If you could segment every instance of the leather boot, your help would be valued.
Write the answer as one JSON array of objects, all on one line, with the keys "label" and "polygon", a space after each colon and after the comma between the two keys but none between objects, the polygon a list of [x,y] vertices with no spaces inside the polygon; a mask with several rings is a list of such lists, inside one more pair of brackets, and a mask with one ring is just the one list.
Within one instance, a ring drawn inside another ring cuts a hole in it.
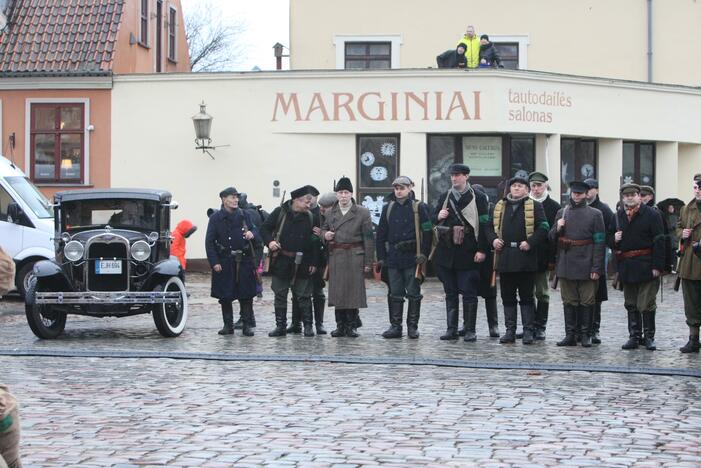
[{"label": "leather boot", "polygon": [[403,311],[404,299],[395,299],[390,303],[389,314],[390,327],[382,333],[383,338],[391,339],[392,338],[401,338],[403,329],[402,330]]},{"label": "leather boot", "polygon": [[469,303],[463,302],[463,313],[466,318],[465,323],[465,333],[463,341],[468,342],[476,342],[476,319],[478,304],[477,302]]},{"label": "leather boot", "polygon": [[407,325],[408,337],[411,339],[415,339],[419,338],[418,324],[420,317],[421,299],[409,299],[408,303],[407,318]]},{"label": "leather boot", "polygon": [[592,344],[600,344],[601,342],[600,335],[599,337],[601,318],[601,308],[602,304],[601,302],[597,302],[594,307],[592,323],[591,338]]},{"label": "leather boot", "polygon": [[346,336],[345,317],[345,310],[341,309],[335,308],[335,313],[336,329],[331,332],[331,337],[342,337]]},{"label": "leather boot", "polygon": [[233,322],[233,308],[231,303],[222,303],[221,305],[223,322],[224,324],[223,328],[218,331],[218,335],[229,335],[234,333]]},{"label": "leather boot", "polygon": [[522,321],[523,333],[522,344],[533,344],[535,338],[534,336],[535,304],[520,304],[521,316]]},{"label": "leather boot", "polygon": [[304,329],[304,337],[311,337],[315,336],[313,325],[313,314],[312,307],[311,303],[307,303],[309,304],[303,307],[300,306],[302,318]]},{"label": "leather boot", "polygon": [[236,322],[235,321],[233,326],[234,330],[237,330],[242,329],[243,323],[243,317],[240,315],[238,320]]},{"label": "leather boot", "polygon": [[534,335],[535,340],[539,340],[540,341],[545,340],[546,336],[545,331],[546,329],[549,311],[549,302],[543,301],[538,301],[537,306],[535,312]]},{"label": "leather boot", "polygon": [[500,336],[498,326],[498,322],[497,301],[496,297],[492,298],[485,298],[485,305],[488,324],[489,332],[489,336],[492,338],[497,338]]},{"label": "leather boot", "polygon": [[577,343],[575,335],[576,329],[576,324],[577,306],[569,304],[563,304],[563,308],[565,327],[565,337],[560,341],[555,344],[558,346],[576,346]]},{"label": "leather boot", "polygon": [[653,351],[656,350],[655,335],[656,328],[655,319],[656,311],[646,311],[642,313],[643,322],[644,338],[644,342],[643,344],[647,350]]},{"label": "leather boot", "polygon": [[699,337],[699,327],[689,327],[690,331],[689,339],[687,343],[683,347],[679,348],[681,353],[699,353],[700,348]]},{"label": "leather boot", "polygon": [[286,330],[287,333],[292,334],[302,334],[302,329],[301,325],[302,317],[297,298],[292,294],[292,314],[290,326]]},{"label": "leather boot", "polygon": [[359,309],[346,309],[346,336],[351,338],[355,338],[359,337],[356,327],[359,319]]},{"label": "leather boot", "polygon": [[317,335],[324,335],[328,333],[323,326],[324,317],[324,313],[326,298],[324,297],[314,297],[313,301],[314,319],[316,330]]},{"label": "leather boot", "polygon": [[245,300],[239,300],[240,308],[241,309],[240,314],[242,318],[242,334],[245,336],[254,336],[254,333],[252,329],[252,325],[253,309],[252,299]]},{"label": "leather boot", "polygon": [[579,313],[577,312],[575,315],[576,322],[575,327],[575,338],[577,343],[581,343],[581,325]]},{"label": "leather boot", "polygon": [[275,314],[276,328],[272,331],[268,333],[268,337],[274,337],[285,336],[287,333],[286,324],[287,326],[287,312],[286,308],[275,308]]},{"label": "leather boot", "polygon": [[446,298],[446,317],[447,329],[445,334],[440,337],[440,340],[458,340],[457,327],[459,315],[459,303],[457,297],[453,298]]},{"label": "leather boot", "polygon": [[504,305],[504,321],[506,330],[504,335],[499,339],[500,343],[514,343],[516,339],[517,310],[517,305],[512,305],[508,306]]},{"label": "leather boot", "polygon": [[591,347],[592,343],[591,338],[591,325],[593,318],[594,309],[594,305],[580,305],[578,308],[578,314],[580,318],[579,323],[580,323],[581,345],[584,347]]},{"label": "leather boot", "polygon": [[628,322],[629,340],[620,347],[625,350],[634,349],[638,348],[642,333],[642,317],[640,312],[634,309],[629,309],[627,314]]}]

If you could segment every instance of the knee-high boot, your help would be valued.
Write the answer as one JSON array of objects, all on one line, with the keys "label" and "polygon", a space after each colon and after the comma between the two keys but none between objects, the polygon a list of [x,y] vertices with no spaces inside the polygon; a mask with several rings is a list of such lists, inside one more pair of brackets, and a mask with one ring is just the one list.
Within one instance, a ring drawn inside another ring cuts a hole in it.
[{"label": "knee-high boot", "polygon": [[655,319],[656,311],[646,311],[642,313],[643,322],[644,338],[644,345],[646,349],[652,351],[656,350],[655,335],[656,328]]},{"label": "knee-high boot", "polygon": [[305,301],[305,305],[303,306],[300,305],[300,311],[302,318],[304,329],[304,337],[311,337],[315,336],[313,325],[313,316],[312,305],[310,301]]},{"label": "knee-high boot", "polygon": [[268,333],[268,336],[273,337],[285,336],[287,333],[286,329],[287,321],[287,312],[286,308],[275,308],[275,314],[276,328],[272,331]]},{"label": "knee-high boot", "polygon": [[679,349],[681,353],[699,353],[701,348],[699,340],[699,327],[693,327],[689,326],[690,332],[688,342],[683,346]]},{"label": "knee-high boot", "polygon": [[421,299],[409,299],[408,303],[407,320],[407,325],[408,337],[411,339],[415,339],[419,338],[418,325],[420,317]]},{"label": "knee-high boot", "polygon": [[476,341],[476,317],[477,313],[478,303],[476,302],[469,303],[463,302],[463,313],[466,318],[465,321],[465,333],[463,341],[468,342],[472,342]]},{"label": "knee-high boot", "polygon": [[233,308],[231,302],[225,302],[221,304],[222,316],[224,325],[223,328],[218,331],[218,334],[223,335],[228,335],[234,333],[233,322]]},{"label": "knee-high boot", "polygon": [[497,300],[495,296],[494,298],[485,298],[485,305],[488,325],[489,331],[489,336],[492,338],[497,338],[501,335],[499,334],[498,321]]},{"label": "knee-high boot", "polygon": [[629,338],[627,342],[623,344],[621,348],[626,350],[638,348],[642,334],[642,316],[640,312],[633,308],[629,308],[627,313],[628,323]]},{"label": "knee-high boot", "polygon": [[592,322],[592,330],[591,334],[592,338],[592,344],[600,344],[601,342],[600,336],[601,310],[602,304],[601,302],[597,302],[594,307],[593,317]]},{"label": "knee-high boot", "polygon": [[253,321],[253,299],[247,299],[245,300],[239,300],[240,308],[240,314],[242,318],[242,334],[245,336],[254,336],[254,333],[252,329]]},{"label": "knee-high boot", "polygon": [[355,338],[359,336],[356,329],[359,318],[359,309],[346,309],[346,336],[351,338]]},{"label": "knee-high boot", "polygon": [[390,327],[382,333],[382,336],[389,339],[394,338],[401,338],[403,329],[402,328],[404,299],[394,299],[390,304],[389,315]]},{"label": "knee-high boot", "polygon": [[292,295],[292,313],[290,326],[287,328],[286,332],[290,334],[300,334],[302,331],[301,323],[302,319],[302,313],[299,306],[298,298]]},{"label": "knee-high boot", "polygon": [[523,333],[522,344],[532,344],[534,341],[534,330],[535,310],[535,306],[532,302],[531,304],[520,304],[520,305]]},{"label": "knee-high boot", "polygon": [[549,302],[539,300],[535,312],[534,335],[535,340],[545,340],[546,336],[546,330],[549,312]]},{"label": "knee-high boot", "polygon": [[445,334],[440,337],[441,340],[458,340],[457,328],[459,313],[459,303],[457,297],[446,297],[446,315],[447,329]]},{"label": "knee-high boot", "polygon": [[506,330],[504,335],[499,339],[500,343],[514,343],[516,339],[517,313],[517,305],[504,305],[504,321]]},{"label": "knee-high boot", "polygon": [[342,337],[346,336],[346,327],[345,323],[346,319],[346,311],[343,309],[335,308],[335,313],[336,329],[331,332],[331,337]]},{"label": "knee-high boot", "polygon": [[576,333],[577,322],[576,318],[577,312],[577,306],[570,304],[563,304],[563,308],[565,327],[565,337],[560,341],[555,344],[558,346],[577,346]]},{"label": "knee-high boot", "polygon": [[581,345],[584,347],[591,347],[592,343],[591,338],[591,326],[593,318],[594,310],[594,305],[580,305],[578,309],[578,314],[580,318],[579,322],[580,322]]},{"label": "knee-high boot", "polygon": [[324,312],[326,299],[323,295],[319,297],[314,297],[313,301],[314,319],[316,330],[317,335],[323,335],[328,334],[323,325],[324,319]]}]

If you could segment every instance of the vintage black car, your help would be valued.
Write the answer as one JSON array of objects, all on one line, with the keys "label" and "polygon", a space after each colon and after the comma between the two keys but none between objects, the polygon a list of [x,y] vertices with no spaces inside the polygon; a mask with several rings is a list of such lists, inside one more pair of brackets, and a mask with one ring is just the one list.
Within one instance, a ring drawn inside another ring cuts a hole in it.
[{"label": "vintage black car", "polygon": [[25,299],[26,316],[33,333],[40,338],[49,339],[58,337],[65,328],[67,314],[101,317],[112,316],[121,317],[147,313],[151,313],[158,331],[165,337],[174,337],[182,334],[188,315],[188,300],[182,268],[177,258],[170,256],[170,211],[178,206],[171,200],[171,194],[167,191],[139,189],[91,189],[60,192],[54,196],[55,249],[56,261],[38,261],[34,267],[36,281],[30,284]]}]

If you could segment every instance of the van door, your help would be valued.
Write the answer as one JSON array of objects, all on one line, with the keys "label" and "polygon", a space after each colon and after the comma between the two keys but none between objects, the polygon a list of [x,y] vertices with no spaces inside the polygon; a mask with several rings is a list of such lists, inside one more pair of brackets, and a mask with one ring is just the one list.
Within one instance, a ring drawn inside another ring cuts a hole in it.
[{"label": "van door", "polygon": [[16,202],[3,186],[0,184],[0,244],[3,248],[11,257],[15,258],[22,249],[24,228],[21,226],[12,222],[8,222],[8,206],[12,203]]}]

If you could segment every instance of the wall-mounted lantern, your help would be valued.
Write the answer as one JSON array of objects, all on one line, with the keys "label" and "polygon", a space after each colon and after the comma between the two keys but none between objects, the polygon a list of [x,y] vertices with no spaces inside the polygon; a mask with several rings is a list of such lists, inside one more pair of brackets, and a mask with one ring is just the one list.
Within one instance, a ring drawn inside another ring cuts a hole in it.
[{"label": "wall-mounted lantern", "polygon": [[212,140],[210,134],[213,117],[206,113],[206,106],[204,100],[200,105],[200,112],[192,117],[195,129],[196,137],[195,141],[196,145],[196,150],[201,150],[209,155],[213,159],[214,159],[213,155],[208,151],[216,149],[216,147],[211,145]]}]

